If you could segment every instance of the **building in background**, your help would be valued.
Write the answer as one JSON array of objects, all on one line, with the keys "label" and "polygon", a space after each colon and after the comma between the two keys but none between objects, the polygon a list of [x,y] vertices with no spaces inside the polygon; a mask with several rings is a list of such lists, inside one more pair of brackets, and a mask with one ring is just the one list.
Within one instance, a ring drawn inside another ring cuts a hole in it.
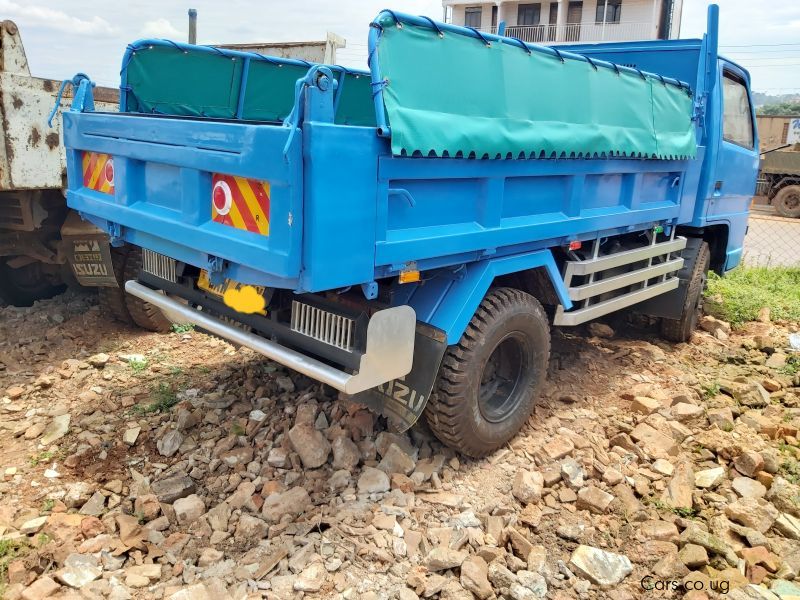
[{"label": "building in background", "polygon": [[796,143],[800,142],[800,115],[773,116],[771,115],[757,115],[757,125],[759,136],[759,144],[761,152],[779,147],[788,143]]},{"label": "building in background", "polygon": [[316,63],[329,64],[337,64],[337,51],[346,47],[346,39],[334,33],[328,32],[325,40],[317,41],[254,43],[232,44],[214,44],[218,47],[247,52],[253,52],[269,56],[298,59]]},{"label": "building in background", "polygon": [[535,3],[500,0],[492,2],[465,2],[461,0],[443,0],[445,22],[477,29],[485,32],[496,33],[499,22],[506,22],[505,35],[518,38],[528,43],[550,44],[661,39],[673,39],[679,36],[683,0],[556,0]]}]

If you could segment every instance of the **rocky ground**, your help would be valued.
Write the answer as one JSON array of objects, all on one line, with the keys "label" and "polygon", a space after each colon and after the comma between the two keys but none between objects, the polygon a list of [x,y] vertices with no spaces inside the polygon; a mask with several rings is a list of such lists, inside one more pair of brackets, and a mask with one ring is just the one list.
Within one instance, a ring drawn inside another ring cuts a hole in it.
[{"label": "rocky ground", "polygon": [[679,597],[692,588],[686,597],[797,598],[800,594],[800,400],[799,361],[790,353],[788,337],[798,324],[770,323],[768,314],[738,332],[708,317],[690,344],[671,346],[644,329],[613,330],[603,325],[555,333],[550,379],[534,417],[515,440],[485,460],[468,460],[440,445],[422,425],[403,436],[387,432],[381,419],[323,387],[244,350],[191,330],[156,336],[106,322],[90,297],[67,295],[24,309],[0,308],[0,554],[5,598],[167,598],[174,599],[315,598],[482,599]]}]

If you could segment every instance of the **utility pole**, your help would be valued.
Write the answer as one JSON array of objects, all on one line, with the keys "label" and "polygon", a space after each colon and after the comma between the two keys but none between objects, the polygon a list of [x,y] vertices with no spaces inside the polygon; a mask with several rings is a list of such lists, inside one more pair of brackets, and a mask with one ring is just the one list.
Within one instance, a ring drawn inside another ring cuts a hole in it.
[{"label": "utility pole", "polygon": [[197,10],[192,8],[188,10],[189,21],[189,25],[188,42],[191,44],[197,44]]}]

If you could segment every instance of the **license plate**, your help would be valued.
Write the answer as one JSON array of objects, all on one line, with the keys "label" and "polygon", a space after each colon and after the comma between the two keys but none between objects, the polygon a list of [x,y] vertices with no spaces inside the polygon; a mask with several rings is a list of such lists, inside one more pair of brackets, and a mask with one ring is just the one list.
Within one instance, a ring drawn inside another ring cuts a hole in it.
[{"label": "license plate", "polygon": [[264,286],[253,286],[240,283],[230,279],[225,279],[223,283],[219,284],[212,284],[208,272],[202,269],[197,282],[199,288],[222,300],[228,306],[240,312],[266,315],[266,310],[242,310],[242,305],[230,301],[231,295],[225,292],[233,292],[254,291],[259,296],[263,296],[266,289]]},{"label": "license plate", "polygon": [[197,283],[199,288],[200,288],[211,294],[222,298],[229,280],[225,280],[222,284],[212,284],[207,271],[201,270]]}]

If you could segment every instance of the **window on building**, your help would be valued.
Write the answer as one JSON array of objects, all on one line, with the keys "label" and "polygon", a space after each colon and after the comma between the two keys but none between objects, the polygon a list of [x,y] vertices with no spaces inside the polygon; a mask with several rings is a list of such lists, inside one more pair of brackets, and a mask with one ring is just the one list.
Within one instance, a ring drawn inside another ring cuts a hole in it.
[{"label": "window on building", "polygon": [[465,7],[465,14],[464,27],[471,27],[476,29],[480,29],[481,27],[482,7],[478,6],[479,7]]},{"label": "window on building", "polygon": [[558,4],[555,2],[551,2],[549,6],[549,25],[557,25],[558,9]]},{"label": "window on building", "polygon": [[621,19],[622,0],[597,0],[596,11],[596,24],[602,24],[605,16],[605,23],[619,23]]},{"label": "window on building", "polygon": [[724,72],[723,77],[723,140],[750,149],[754,147],[754,141],[752,115],[746,85],[740,78],[730,72]]},{"label": "window on building", "polygon": [[517,25],[522,26],[532,26],[539,25],[541,13],[541,6],[540,2],[535,4],[519,4],[518,6]]},{"label": "window on building", "polygon": [[491,25],[493,29],[492,33],[496,32],[496,30],[498,23],[497,18],[498,20],[498,6],[494,5],[492,8],[491,21]]},{"label": "window on building", "polygon": [[557,28],[558,8],[558,4],[555,2],[551,2],[549,6],[549,25],[547,29],[547,41],[555,41],[557,36]]},{"label": "window on building", "polygon": [[[569,2],[567,12],[567,25],[577,25],[575,30],[579,32],[579,26],[582,21],[582,14],[583,4],[582,0],[574,0]],[[576,38],[575,40],[569,39],[566,41],[576,41],[581,38]]]}]

